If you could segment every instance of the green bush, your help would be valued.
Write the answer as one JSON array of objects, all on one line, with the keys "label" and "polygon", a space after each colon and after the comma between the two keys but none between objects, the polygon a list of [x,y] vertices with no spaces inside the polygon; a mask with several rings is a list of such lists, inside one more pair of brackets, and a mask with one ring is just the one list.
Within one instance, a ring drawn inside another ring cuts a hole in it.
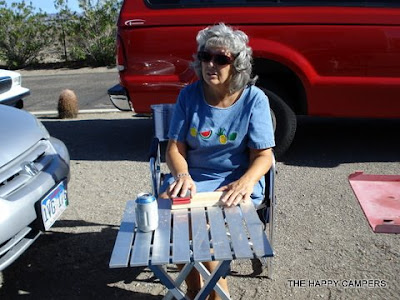
[{"label": "green bush", "polygon": [[114,0],[99,0],[95,1],[85,0],[78,0],[82,13],[72,12],[68,6],[68,0],[54,0],[54,5],[58,13],[50,17],[41,11],[36,13],[31,1],[28,5],[23,0],[8,7],[5,2],[0,0],[0,13],[1,17],[0,30],[0,60],[5,61],[8,67],[13,69],[27,66],[38,62],[41,58],[39,54],[51,47],[58,50],[59,57],[66,61],[82,62],[94,66],[115,65],[115,51],[116,23],[122,1]]},{"label": "green bush", "polygon": [[83,13],[77,16],[77,22],[71,23],[73,33],[71,37],[72,48],[70,50],[71,57],[75,60],[84,60],[91,64],[96,66],[105,65],[111,65],[115,64],[115,50],[116,28],[116,23],[119,11],[121,5],[121,1],[105,0],[99,0],[93,5],[90,0],[80,0],[79,3]]},{"label": "green bush", "polygon": [[38,61],[40,52],[52,43],[51,26],[49,26],[47,19],[47,14],[41,12],[35,13],[32,3],[27,4],[23,1],[19,3],[12,3],[10,8],[6,5],[5,1],[0,1],[0,13],[1,17],[0,28],[0,57],[10,69],[14,69],[23,67]]},{"label": "green bush", "polygon": [[[78,17],[77,12],[73,12],[68,6],[68,0],[54,0],[54,5],[58,13],[52,18],[53,30],[58,42],[55,46],[58,51],[59,55],[62,60],[67,61],[71,60],[70,55],[70,48],[74,46],[71,43],[71,38],[74,34],[74,24],[78,21]],[[85,58],[83,57],[77,60],[82,60]]]}]

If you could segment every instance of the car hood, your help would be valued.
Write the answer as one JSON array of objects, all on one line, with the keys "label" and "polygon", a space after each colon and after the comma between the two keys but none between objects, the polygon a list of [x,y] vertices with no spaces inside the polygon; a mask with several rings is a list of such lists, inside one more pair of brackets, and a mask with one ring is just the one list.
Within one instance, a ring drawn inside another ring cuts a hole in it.
[{"label": "car hood", "polygon": [[12,78],[17,76],[18,74],[17,72],[1,69],[0,69],[0,77],[7,76],[12,77]]},{"label": "car hood", "polygon": [[23,153],[40,140],[44,138],[47,138],[46,131],[41,128],[39,123],[35,117],[28,112],[4,105],[0,105],[0,168]]}]

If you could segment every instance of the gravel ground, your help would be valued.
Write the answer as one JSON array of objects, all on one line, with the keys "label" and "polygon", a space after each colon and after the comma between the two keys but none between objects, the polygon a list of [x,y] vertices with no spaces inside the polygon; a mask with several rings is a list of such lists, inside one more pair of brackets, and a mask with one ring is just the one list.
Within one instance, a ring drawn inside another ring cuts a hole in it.
[{"label": "gravel ground", "polygon": [[[400,259],[400,236],[395,234],[377,234],[372,232],[347,180],[348,175],[358,170],[371,174],[400,174],[400,143],[397,137],[400,127],[400,121],[373,121],[317,119],[301,118],[293,147],[277,165],[278,171],[276,190],[278,200],[274,249],[276,253],[273,263],[273,277],[268,279],[267,270],[260,269],[256,261],[233,262],[231,274],[228,278],[233,299],[399,299]],[[81,115],[76,120],[59,120],[52,117],[41,117],[42,121],[52,134],[66,142],[71,154],[71,179],[69,187],[70,206],[51,230],[45,234],[18,260],[0,275],[0,299],[13,299],[21,296],[32,299],[161,299],[166,290],[147,268],[120,269],[108,269],[108,263],[126,200],[134,198],[137,193],[150,190],[149,172],[146,157],[152,131],[151,120],[121,113]],[[169,270],[176,275],[175,266],[171,265]]]}]

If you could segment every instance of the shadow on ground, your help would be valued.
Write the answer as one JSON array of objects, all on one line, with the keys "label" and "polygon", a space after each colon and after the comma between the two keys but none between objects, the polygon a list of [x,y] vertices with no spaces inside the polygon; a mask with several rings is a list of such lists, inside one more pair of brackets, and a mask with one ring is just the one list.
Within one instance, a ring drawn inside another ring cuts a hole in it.
[{"label": "shadow on ground", "polygon": [[[398,136],[400,129],[400,120],[345,119],[299,117],[296,135],[290,150],[278,160],[289,165],[320,167],[336,167],[342,163],[363,162],[395,162],[400,161],[400,140]],[[119,160],[146,161],[153,132],[153,124],[151,119],[141,118],[131,118],[129,119],[59,120],[50,120],[42,119],[43,123],[52,135],[64,141],[70,151],[71,159],[78,160],[112,161]],[[164,162],[165,142],[162,146],[162,156]]]},{"label": "shadow on ground", "polygon": [[49,131],[51,135],[63,141],[69,149],[71,160],[113,161],[118,160],[146,161],[153,133],[152,120],[144,118],[130,118],[128,119],[98,119],[76,120],[65,120],[41,119],[42,122]]},{"label": "shadow on ground", "polygon": [[136,278],[142,272],[151,272],[142,268],[116,269],[108,269],[108,263],[118,228],[107,224],[97,224],[80,221],[65,220],[56,222],[55,227],[91,227],[92,232],[94,227],[101,227],[100,232],[72,233],[50,232],[40,238],[31,246],[27,252],[3,272],[3,284],[0,290],[0,299],[13,299],[21,297],[29,299],[154,299],[161,299],[161,296],[153,296],[147,293],[143,294],[125,289],[120,289],[112,284],[121,281],[128,285],[135,281],[135,284],[143,284],[156,281],[152,275],[146,280]]},{"label": "shadow on ground", "polygon": [[343,163],[370,162],[396,162],[400,161],[400,141],[399,137],[400,127],[400,119],[383,120],[363,119],[346,119],[324,118],[298,117],[298,127],[295,138],[288,152],[279,160],[288,165],[316,167],[328,168],[337,166]]},{"label": "shadow on ground", "polygon": [[[0,299],[13,299],[22,297],[28,299],[126,299],[151,300],[162,299],[161,295],[151,295],[151,289],[146,293],[140,293],[131,289],[137,289],[137,286],[152,283],[159,283],[158,279],[153,275],[149,269],[141,267],[117,269],[109,269],[108,265],[118,228],[114,225],[93,223],[71,220],[59,220],[52,228],[73,228],[80,227],[80,231],[88,231],[84,233],[74,233],[48,232],[45,236],[41,236],[19,259],[3,271],[3,284],[0,290]],[[253,274],[240,274],[232,271],[231,276],[268,278],[264,276],[260,276],[263,270],[259,261],[253,260]],[[178,272],[177,268],[173,266],[168,266],[170,272]],[[138,276],[142,273],[147,273],[146,276]],[[125,287],[120,287],[122,282]],[[113,285],[119,282],[119,286]],[[103,229],[98,231],[99,226]]]},{"label": "shadow on ground", "polygon": [[[381,120],[373,119],[350,119],[330,118],[298,117],[298,126],[295,138],[290,148],[284,155],[277,160],[287,165],[304,166],[322,168],[332,168],[344,163],[371,162],[400,162],[400,139],[398,138],[400,130],[400,119]],[[161,143],[162,160],[165,161],[165,155],[166,143]]]}]

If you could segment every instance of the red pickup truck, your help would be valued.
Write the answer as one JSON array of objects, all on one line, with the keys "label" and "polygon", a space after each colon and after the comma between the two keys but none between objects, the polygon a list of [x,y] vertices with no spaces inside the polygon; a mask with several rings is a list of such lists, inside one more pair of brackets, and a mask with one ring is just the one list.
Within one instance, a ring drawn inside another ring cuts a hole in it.
[{"label": "red pickup truck", "polygon": [[285,152],[293,140],[296,128],[296,115],[347,117],[400,118],[400,6],[398,1],[320,1],[282,0],[278,1],[258,0],[216,0],[212,1],[188,0],[124,0],[118,22],[117,47],[117,65],[120,77],[120,83],[109,89],[109,97],[116,107],[122,110],[133,110],[138,113],[150,113],[152,104],[175,102],[180,89],[196,80],[194,72],[188,67],[196,50],[195,38],[198,31],[209,25],[223,22],[243,31],[249,35],[254,59],[254,73],[259,76],[258,84],[268,96],[275,124],[276,147],[275,151],[278,156]]}]

